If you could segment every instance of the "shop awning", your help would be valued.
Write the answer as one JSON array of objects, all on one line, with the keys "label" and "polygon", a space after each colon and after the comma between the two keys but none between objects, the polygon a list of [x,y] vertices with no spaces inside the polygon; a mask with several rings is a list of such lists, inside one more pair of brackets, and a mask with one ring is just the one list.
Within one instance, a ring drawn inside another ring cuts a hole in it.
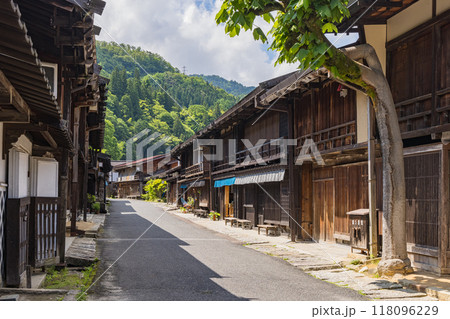
[{"label": "shop awning", "polygon": [[184,189],[188,188],[189,184],[190,183],[183,183],[185,184],[181,184],[180,188],[183,189]]},{"label": "shop awning", "polygon": [[205,180],[199,180],[201,181],[197,181],[191,184],[191,187],[201,187],[205,186]]},{"label": "shop awning", "polygon": [[238,185],[253,184],[257,183],[278,182],[282,181],[284,179],[285,171],[284,169],[281,170],[264,172],[241,176],[236,177],[235,184]]},{"label": "shop awning", "polygon": [[219,188],[225,186],[230,186],[235,184],[236,177],[232,177],[230,178],[223,179],[217,180],[215,181],[214,186],[215,188]]}]

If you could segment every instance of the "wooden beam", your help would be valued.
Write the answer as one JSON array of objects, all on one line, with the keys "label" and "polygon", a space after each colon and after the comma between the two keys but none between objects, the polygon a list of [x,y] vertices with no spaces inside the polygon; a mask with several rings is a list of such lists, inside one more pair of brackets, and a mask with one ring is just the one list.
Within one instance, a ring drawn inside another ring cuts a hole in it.
[{"label": "wooden beam", "polygon": [[275,105],[271,107],[269,106],[266,107],[255,104],[255,108],[263,110],[277,111],[278,112],[288,113],[288,107],[286,106],[275,106]]},{"label": "wooden beam", "polygon": [[40,133],[51,147],[55,149],[59,146],[57,144],[51,135],[48,131],[41,131]]},{"label": "wooden beam", "polygon": [[10,100],[10,104],[14,106],[20,113],[29,115],[30,113],[30,109],[28,105],[25,101],[9,81],[3,72],[0,69],[0,83],[9,93]]},{"label": "wooden beam", "polygon": [[0,122],[28,122],[29,118],[28,114],[19,113],[18,111],[9,109],[8,110],[2,109],[0,106]]}]

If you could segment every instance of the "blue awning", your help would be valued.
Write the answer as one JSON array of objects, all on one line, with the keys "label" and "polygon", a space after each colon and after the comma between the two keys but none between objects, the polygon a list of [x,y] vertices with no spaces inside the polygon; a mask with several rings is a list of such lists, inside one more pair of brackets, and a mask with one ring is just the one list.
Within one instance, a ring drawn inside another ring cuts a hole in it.
[{"label": "blue awning", "polygon": [[183,183],[185,184],[181,184],[180,188],[183,189],[184,189],[188,188],[189,184],[190,183]]},{"label": "blue awning", "polygon": [[218,180],[215,181],[214,186],[215,188],[219,188],[225,186],[229,186],[234,185],[236,178],[237,177],[234,177],[230,178]]}]

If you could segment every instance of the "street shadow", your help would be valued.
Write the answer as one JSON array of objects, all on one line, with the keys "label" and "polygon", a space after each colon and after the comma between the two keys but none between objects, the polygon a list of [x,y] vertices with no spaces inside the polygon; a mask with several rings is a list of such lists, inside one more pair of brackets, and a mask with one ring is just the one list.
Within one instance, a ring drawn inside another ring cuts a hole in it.
[{"label": "street shadow", "polygon": [[[112,201],[111,214],[106,221],[102,235],[98,240],[98,250],[101,263],[96,276],[101,274],[118,259],[118,260],[99,281],[92,289],[92,299],[96,300],[185,301],[232,301],[247,300],[236,296],[215,283],[212,278],[223,278],[190,254],[181,247],[189,244],[136,214],[132,214],[135,210],[129,205],[130,201]],[[129,249],[124,256],[120,257],[128,248]],[[139,235],[143,236],[136,242]],[[121,214],[125,212],[130,214]]]},{"label": "street shadow", "polygon": [[110,200],[112,205],[114,206],[114,212],[117,213],[132,213],[132,212],[136,213],[136,211],[132,206],[130,201],[118,200],[113,200]]}]

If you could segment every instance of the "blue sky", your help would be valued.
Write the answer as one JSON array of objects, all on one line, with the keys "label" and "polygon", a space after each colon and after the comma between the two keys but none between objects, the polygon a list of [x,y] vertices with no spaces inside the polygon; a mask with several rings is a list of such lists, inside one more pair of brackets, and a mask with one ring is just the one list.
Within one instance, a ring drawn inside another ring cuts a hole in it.
[{"label": "blue sky", "polygon": [[[214,17],[220,6],[221,0],[108,0],[103,15],[96,18],[96,24],[103,28],[99,40],[127,43],[161,55],[173,65],[180,69],[186,67],[188,74],[215,74],[230,80],[235,80],[246,85],[255,85],[266,80],[296,70],[296,65],[282,65],[274,67],[276,52],[267,51],[268,46],[254,41],[251,32],[244,32],[238,37],[230,38],[224,32],[224,27],[215,25]],[[351,43],[355,40],[353,36]]]}]

